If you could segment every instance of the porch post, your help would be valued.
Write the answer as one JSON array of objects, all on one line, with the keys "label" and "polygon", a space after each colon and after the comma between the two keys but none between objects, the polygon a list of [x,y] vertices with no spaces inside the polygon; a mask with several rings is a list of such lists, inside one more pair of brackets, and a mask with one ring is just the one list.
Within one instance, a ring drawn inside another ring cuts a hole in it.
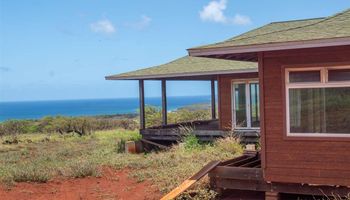
[{"label": "porch post", "polygon": [[144,80],[139,80],[139,101],[140,117],[140,128],[141,130],[145,129],[145,108],[144,91]]},{"label": "porch post", "polygon": [[167,125],[167,104],[166,87],[166,80],[164,79],[162,79],[161,82],[162,99],[162,125]]},{"label": "porch post", "polygon": [[213,78],[211,81],[211,111],[212,119],[216,119],[216,107],[215,92],[215,81]]}]

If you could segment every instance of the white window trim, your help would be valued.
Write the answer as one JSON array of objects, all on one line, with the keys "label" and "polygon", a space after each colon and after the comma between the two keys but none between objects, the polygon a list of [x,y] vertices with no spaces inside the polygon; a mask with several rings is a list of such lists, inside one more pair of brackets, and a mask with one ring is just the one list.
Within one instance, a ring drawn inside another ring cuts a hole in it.
[{"label": "white window trim", "polygon": [[[250,98],[251,100],[250,93],[250,87],[249,87],[251,83],[258,83],[259,85],[259,80],[257,79],[239,79],[241,80],[236,80],[232,81],[231,86],[231,97],[232,125],[232,129],[235,130],[258,130],[261,128],[259,127],[252,127],[251,124],[251,111],[250,113],[251,107],[251,103]],[[236,114],[235,93],[235,89],[234,85],[236,85],[237,84],[245,84],[246,100],[246,111],[247,123],[247,127],[237,127],[236,124]]]},{"label": "white window trim", "polygon": [[[289,98],[289,89],[302,88],[328,88],[332,87],[335,88],[346,87],[350,87],[350,81],[340,81],[328,82],[328,71],[338,69],[350,69],[350,66],[335,66],[331,67],[327,67],[307,68],[285,68],[285,83],[286,105],[286,126],[287,136],[292,137],[335,137],[333,138],[340,137],[345,137],[350,138],[350,133],[290,133],[290,121]],[[294,71],[320,71],[320,82],[318,83],[314,82],[292,83],[289,82],[289,73]]]}]

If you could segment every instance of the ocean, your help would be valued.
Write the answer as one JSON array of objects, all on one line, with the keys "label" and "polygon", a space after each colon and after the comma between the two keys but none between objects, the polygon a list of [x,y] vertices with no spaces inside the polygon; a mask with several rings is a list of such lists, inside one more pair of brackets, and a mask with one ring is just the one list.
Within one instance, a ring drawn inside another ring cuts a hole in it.
[{"label": "ocean", "polygon": [[[130,114],[137,113],[139,106],[139,102],[138,98],[120,98],[118,99],[93,99],[71,100],[61,100],[39,101],[8,102],[0,102],[0,121],[3,121],[13,119],[38,119],[47,116],[55,116],[59,115],[66,116],[91,116],[102,115],[125,114]],[[203,103],[210,103],[210,96],[183,96],[181,97],[168,97],[167,102],[168,110],[174,110],[189,105]],[[145,98],[145,105],[161,106],[161,98],[152,97],[152,98]]]}]

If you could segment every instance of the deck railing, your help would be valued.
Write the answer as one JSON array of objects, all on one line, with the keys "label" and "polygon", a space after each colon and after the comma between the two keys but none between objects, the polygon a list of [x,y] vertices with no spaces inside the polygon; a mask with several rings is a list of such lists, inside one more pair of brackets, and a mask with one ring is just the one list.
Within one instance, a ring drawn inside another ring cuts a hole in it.
[{"label": "deck railing", "polygon": [[153,140],[173,141],[177,141],[181,139],[185,134],[183,128],[186,127],[191,129],[193,134],[197,136],[200,140],[205,141],[211,141],[217,138],[231,136],[229,135],[234,135],[241,138],[241,141],[245,143],[254,143],[258,142],[259,136],[260,131],[256,129],[252,130],[238,130],[233,133],[230,131],[219,130],[219,120],[202,120],[200,121],[182,122],[180,123],[164,125],[159,126],[155,126],[140,130],[140,132],[144,139]]}]

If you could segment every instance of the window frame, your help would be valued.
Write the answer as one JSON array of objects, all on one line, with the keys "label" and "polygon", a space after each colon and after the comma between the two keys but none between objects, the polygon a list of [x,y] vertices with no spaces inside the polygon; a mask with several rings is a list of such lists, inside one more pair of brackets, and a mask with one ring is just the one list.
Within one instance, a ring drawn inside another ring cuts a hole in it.
[{"label": "window frame", "polygon": [[[328,71],[333,70],[350,69],[350,65],[346,65],[344,66],[331,66],[317,67],[295,68],[289,67],[285,68],[285,101],[285,108],[286,114],[285,118],[286,130],[286,137],[304,137],[315,138],[319,137],[324,138],[339,138],[341,137],[350,138],[350,133],[290,133],[290,119],[289,96],[289,89],[317,88],[335,88],[350,87],[350,81],[328,81]],[[320,71],[320,82],[311,82],[289,83],[289,73],[296,71],[300,72],[305,71]]]},{"label": "window frame", "polygon": [[[251,102],[250,85],[251,83],[255,83],[259,84],[259,79],[236,79],[231,81],[231,109],[232,115],[231,113],[232,126],[232,130],[260,130],[260,126],[258,127],[252,127],[251,118]],[[238,84],[245,84],[246,102],[246,116],[247,126],[245,127],[237,127],[236,124],[236,113],[235,94],[235,85],[237,85]],[[259,112],[260,123],[261,121],[261,117]],[[259,91],[260,94],[260,87],[258,87]],[[260,98],[259,100],[259,107],[260,105]]]}]

